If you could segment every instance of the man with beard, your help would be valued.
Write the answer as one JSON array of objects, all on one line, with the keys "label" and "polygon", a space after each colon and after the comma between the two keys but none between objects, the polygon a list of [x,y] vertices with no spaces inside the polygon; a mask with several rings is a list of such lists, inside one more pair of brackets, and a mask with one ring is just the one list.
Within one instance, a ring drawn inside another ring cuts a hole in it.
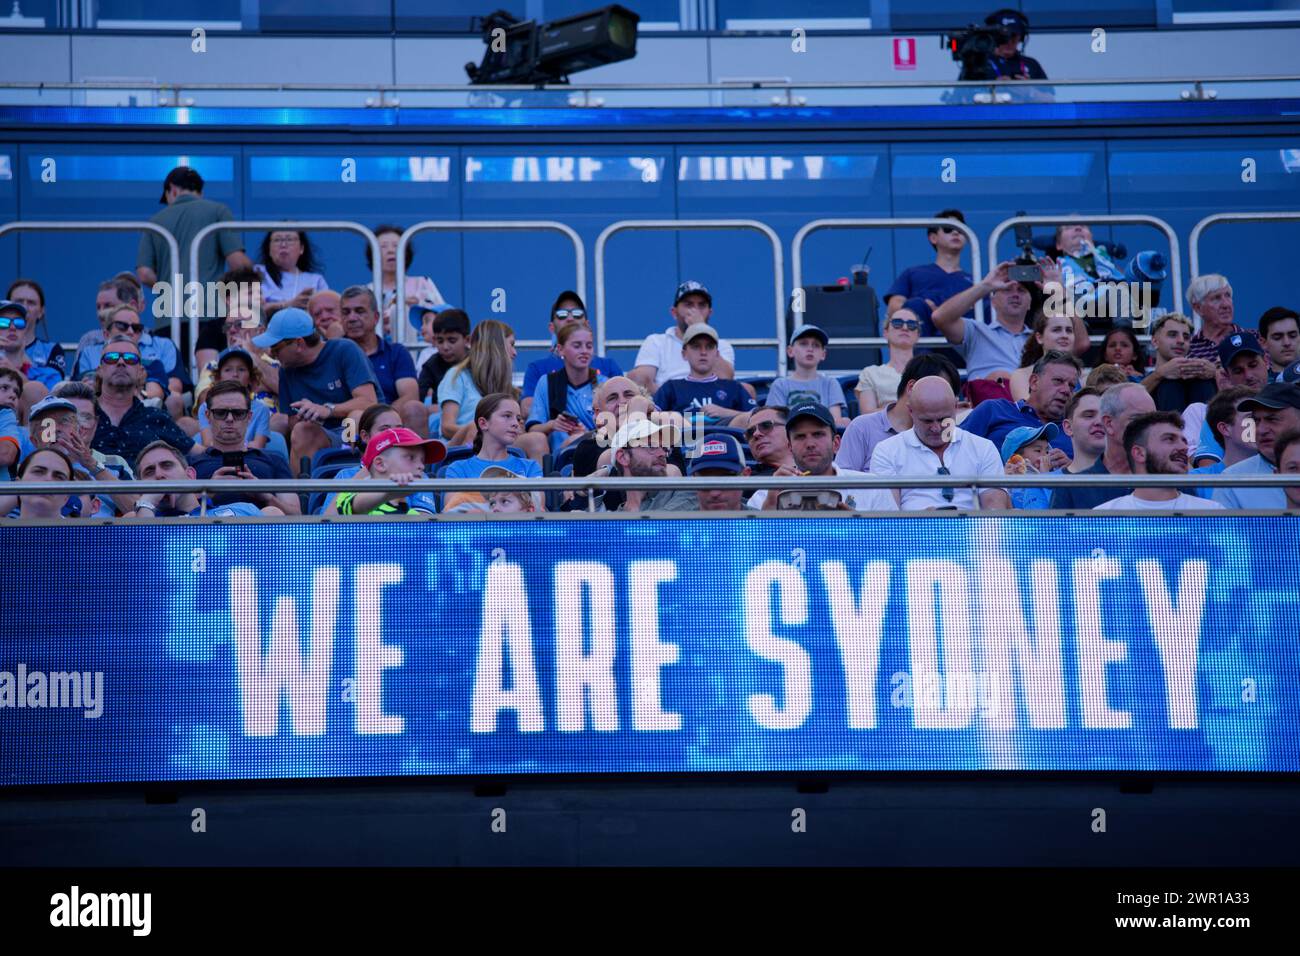
[{"label": "man with beard", "polygon": [[[642,418],[634,420],[620,428],[613,440],[614,461],[624,477],[643,478],[662,478],[667,476],[669,443],[673,440],[674,426]],[[698,496],[692,491],[667,489],[655,492],[632,490],[625,492],[625,499],[616,510],[627,512],[695,510],[698,506]]]},{"label": "man with beard", "polygon": [[[831,411],[822,404],[803,404],[792,410],[785,425],[794,467],[783,465],[773,472],[773,477],[806,476],[824,478],[839,476],[865,476],[864,472],[842,469],[833,464],[839,448],[839,437],[835,431],[835,422]],[[837,491],[841,498],[840,510],[869,511],[898,511],[898,505],[890,490],[879,488],[834,489],[834,481],[809,483],[809,492],[831,489]],[[749,503],[752,508],[763,510],[776,510],[781,493],[763,489],[754,494]]]},{"label": "man with beard", "polygon": [[[1136,475],[1186,475],[1190,467],[1189,448],[1184,432],[1184,422],[1178,413],[1166,411],[1157,411],[1135,416],[1124,429],[1123,443],[1132,473]],[[1132,493],[1098,504],[1094,510],[1136,510],[1153,511],[1223,510],[1223,506],[1217,502],[1187,494],[1174,487],[1144,487],[1137,485]]]},{"label": "man with beard", "polygon": [[[982,402],[962,422],[959,428],[987,439],[998,449],[1012,429],[1022,426],[1036,428],[1045,423],[1061,424],[1067,406],[1078,384],[1083,365],[1075,356],[1058,350],[1048,350],[1034,365],[1030,376],[1028,397],[1024,400],[993,399]],[[1051,441],[1053,448],[1050,464],[1052,469],[1069,467],[1073,452],[1071,439],[1061,430]]]},{"label": "man with beard", "polygon": [[194,440],[172,420],[166,411],[146,405],[137,397],[146,375],[140,349],[134,340],[124,335],[112,338],[103,348],[96,373],[99,395],[97,414],[98,419],[92,447],[104,455],[115,455],[132,462],[145,447],[154,441],[161,440],[186,453],[194,447]]}]

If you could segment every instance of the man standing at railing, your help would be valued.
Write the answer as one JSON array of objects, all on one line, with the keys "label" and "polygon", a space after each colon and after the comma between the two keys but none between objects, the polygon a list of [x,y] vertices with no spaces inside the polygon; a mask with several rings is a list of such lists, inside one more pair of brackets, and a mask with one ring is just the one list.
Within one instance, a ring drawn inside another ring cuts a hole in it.
[{"label": "man standing at railing", "polygon": [[[169,283],[174,282],[176,273],[183,276],[181,288],[172,290],[172,295],[184,299],[185,285],[192,281],[206,285],[217,280],[226,269],[251,269],[253,264],[244,251],[239,234],[236,230],[222,230],[204,240],[199,249],[199,274],[187,275],[191,242],[200,230],[214,223],[233,221],[233,215],[227,205],[203,198],[204,180],[197,171],[187,166],[178,166],[170,171],[164,181],[160,202],[166,207],[149,220],[167,230],[177,239],[182,263],[169,263],[169,251],[162,236],[148,231],[142,235],[137,258],[137,275],[144,285],[153,286],[161,279]],[[225,343],[219,318],[207,315],[200,326],[196,357],[199,368],[215,358]],[[188,324],[183,322],[180,342],[176,344],[182,355],[188,355]],[[157,334],[170,336],[170,326],[156,329]],[[170,272],[160,276],[159,271],[169,268]]]}]

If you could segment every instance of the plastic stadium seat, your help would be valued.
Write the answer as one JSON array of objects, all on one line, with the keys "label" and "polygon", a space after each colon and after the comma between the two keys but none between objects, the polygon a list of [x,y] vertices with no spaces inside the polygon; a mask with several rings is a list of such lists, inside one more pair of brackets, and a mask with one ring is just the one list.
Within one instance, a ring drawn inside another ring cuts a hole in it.
[{"label": "plastic stadium seat", "polygon": [[857,417],[860,413],[856,391],[856,387],[860,379],[858,374],[839,376],[838,381],[844,392],[846,402],[845,415],[850,419]]},{"label": "plastic stadium seat", "polygon": [[[562,448],[553,458],[552,465],[553,472],[564,474],[567,467],[569,475],[572,473],[572,460],[578,443],[574,442]],[[550,475],[552,471],[546,471],[545,474]]]},{"label": "plastic stadium seat", "polygon": [[747,377],[742,379],[737,379],[738,382],[751,385],[755,389],[757,405],[761,407],[765,404],[771,383],[775,380],[771,377]]},{"label": "plastic stadium seat", "polygon": [[361,456],[354,448],[329,448],[321,449],[316,455],[311,464],[311,472],[314,477],[317,470],[325,466],[338,463],[359,464]]}]

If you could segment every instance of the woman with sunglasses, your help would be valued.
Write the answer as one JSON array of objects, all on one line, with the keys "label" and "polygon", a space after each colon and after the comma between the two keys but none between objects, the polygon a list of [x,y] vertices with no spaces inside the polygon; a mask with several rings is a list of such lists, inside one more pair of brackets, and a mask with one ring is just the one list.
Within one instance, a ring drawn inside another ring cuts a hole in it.
[{"label": "woman with sunglasses", "polygon": [[[529,364],[526,369],[522,389],[522,412],[526,419],[530,415],[533,399],[538,381],[547,375],[564,367],[564,363],[559,354],[558,340],[561,330],[567,326],[581,323],[590,326],[590,318],[582,299],[576,292],[565,290],[558,295],[551,309],[548,327],[552,342],[552,353]],[[624,376],[624,372],[615,360],[594,354],[590,364],[603,378],[608,379]]]},{"label": "woman with sunglasses", "polygon": [[896,399],[903,370],[913,357],[916,343],[920,336],[922,321],[917,310],[928,311],[923,301],[909,299],[886,320],[884,336],[888,345],[888,361],[884,364],[864,368],[861,372],[857,392],[860,414],[877,411]]},{"label": "woman with sunglasses", "polygon": [[[48,337],[48,330],[45,324],[45,294],[42,286],[35,279],[19,278],[11,282],[3,299],[18,303],[26,309],[27,333],[24,343],[27,358],[35,369],[49,367],[57,372],[60,380],[66,377],[68,358],[61,344],[38,337],[38,329]],[[28,379],[41,378],[29,374]]]},{"label": "woman with sunglasses", "polygon": [[0,364],[21,374],[24,379],[21,399],[24,408],[29,408],[42,398],[62,380],[59,369],[35,364],[26,352],[26,341],[32,324],[23,305],[15,301],[0,301]]}]

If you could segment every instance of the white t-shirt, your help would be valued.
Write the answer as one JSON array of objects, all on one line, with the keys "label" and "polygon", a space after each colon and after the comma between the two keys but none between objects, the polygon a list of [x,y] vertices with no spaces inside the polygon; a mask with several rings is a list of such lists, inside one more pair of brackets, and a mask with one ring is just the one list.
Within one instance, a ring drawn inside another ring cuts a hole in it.
[{"label": "white t-shirt", "polygon": [[[637,354],[634,367],[653,366],[657,369],[654,385],[655,391],[668,380],[683,378],[690,374],[690,366],[682,354],[683,344],[675,324],[662,333],[647,335]],[[733,346],[723,338],[718,344],[720,356],[734,366],[735,354]]]},{"label": "white t-shirt", "polygon": [[1153,511],[1198,510],[1225,510],[1223,505],[1215,501],[1194,496],[1179,492],[1178,498],[1153,501],[1137,497],[1131,494],[1110,500],[1096,506],[1093,510],[1140,510]]},{"label": "white t-shirt", "polygon": [[[834,488],[852,509],[861,512],[895,511],[899,510],[891,491],[884,488]],[[769,490],[764,489],[757,492],[750,498],[749,505],[755,509],[763,509]],[[833,475],[842,476],[868,476],[865,472],[841,468],[832,464]]]},{"label": "white t-shirt", "polygon": [[[945,449],[942,463],[936,453],[917,438],[914,429],[909,429],[878,443],[871,456],[870,473],[877,476],[893,475],[909,477],[937,476],[941,466],[947,468],[950,475],[958,477],[995,477],[1006,473],[996,446],[989,440],[961,429],[954,429],[952,440]],[[945,498],[943,488],[899,488],[903,510],[922,510],[930,508],[955,508],[969,510],[977,507],[973,488],[955,486],[950,498]]]}]

